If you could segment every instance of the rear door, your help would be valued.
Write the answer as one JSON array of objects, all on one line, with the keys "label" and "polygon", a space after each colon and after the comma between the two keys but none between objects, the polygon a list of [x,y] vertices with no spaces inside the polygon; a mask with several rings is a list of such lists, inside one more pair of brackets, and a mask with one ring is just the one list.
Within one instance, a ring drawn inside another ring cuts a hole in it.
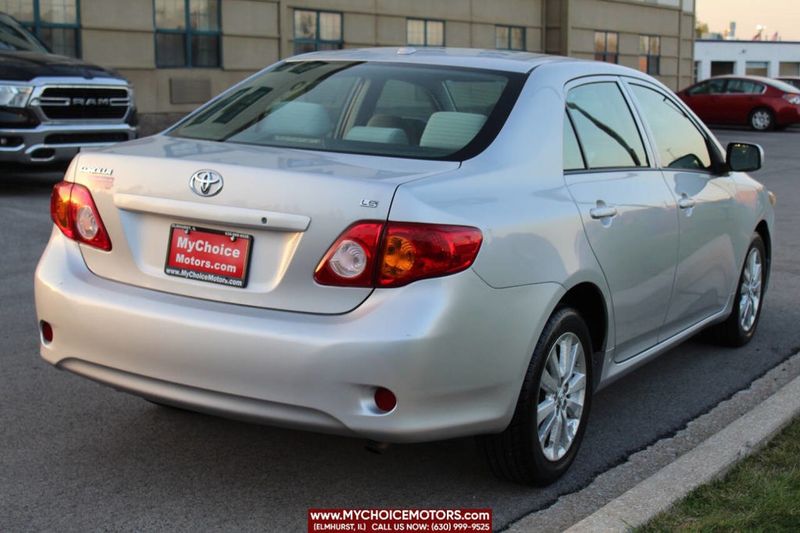
[{"label": "rear door", "polygon": [[[568,187],[579,208],[589,242],[602,268],[609,286],[613,302],[616,337],[615,361],[623,361],[655,345],[667,312],[673,285],[678,244],[678,226],[675,201],[658,170],[650,163],[651,157],[617,78],[595,78],[588,81],[584,80],[567,87],[567,120],[565,124],[565,178]],[[581,151],[575,156],[575,146]]]},{"label": "rear door", "polygon": [[723,97],[725,104],[725,116],[726,122],[734,124],[744,124],[748,123],[750,113],[758,106],[760,97],[766,89],[765,85],[746,79],[729,79],[725,89],[725,93]]},{"label": "rear door", "polygon": [[645,82],[631,80],[628,84],[636,105],[645,122],[656,152],[655,156],[661,167],[671,193],[678,206],[680,241],[674,293],[664,328],[660,336],[663,340],[721,311],[725,307],[738,274],[733,246],[734,192],[734,185],[728,176],[717,175],[712,171],[715,166],[709,140],[674,98],[661,89]]}]

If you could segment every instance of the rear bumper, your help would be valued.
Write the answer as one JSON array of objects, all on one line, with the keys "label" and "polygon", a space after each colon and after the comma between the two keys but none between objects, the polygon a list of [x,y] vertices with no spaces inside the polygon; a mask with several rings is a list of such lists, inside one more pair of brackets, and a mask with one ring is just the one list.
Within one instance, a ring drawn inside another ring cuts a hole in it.
[{"label": "rear bumper", "polygon": [[54,124],[44,123],[32,129],[0,129],[0,139],[7,139],[0,146],[0,164],[43,165],[70,161],[82,148],[99,148],[136,138],[137,129],[125,123],[100,124]]},{"label": "rear bumper", "polygon": [[800,106],[787,104],[778,110],[777,115],[777,124],[780,126],[789,126],[800,123]]},{"label": "rear bumper", "polygon": [[[510,421],[530,354],[551,308],[564,291],[559,284],[543,284],[499,290],[490,288],[473,272],[419,282],[402,288],[376,291],[360,308],[343,315],[316,315],[276,311],[205,301],[138,288],[100,278],[87,270],[77,245],[55,231],[35,273],[37,316],[53,324],[54,340],[41,346],[41,356],[51,364],[134,394],[208,413],[290,427],[357,436],[388,442],[414,442],[501,431]],[[399,400],[396,409],[381,415],[371,400],[376,386],[391,388]]]}]

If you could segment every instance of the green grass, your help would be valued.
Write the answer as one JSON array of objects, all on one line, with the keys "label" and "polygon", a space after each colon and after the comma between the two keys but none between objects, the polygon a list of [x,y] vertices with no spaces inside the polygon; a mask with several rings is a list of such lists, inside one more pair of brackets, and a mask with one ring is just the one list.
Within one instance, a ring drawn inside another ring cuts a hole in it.
[{"label": "green grass", "polygon": [[657,516],[649,524],[636,530],[640,533],[649,533],[673,531],[729,532],[752,531],[763,532],[800,531],[800,419],[797,419],[761,451],[740,463],[723,478],[695,490],[669,510]]}]

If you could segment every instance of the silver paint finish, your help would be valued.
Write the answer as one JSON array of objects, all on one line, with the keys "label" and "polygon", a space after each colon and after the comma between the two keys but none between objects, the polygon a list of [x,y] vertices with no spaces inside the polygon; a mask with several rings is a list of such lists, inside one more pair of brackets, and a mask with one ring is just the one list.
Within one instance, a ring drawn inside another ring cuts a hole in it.
[{"label": "silver paint finish", "polygon": [[[109,253],[78,245],[55,232],[36,272],[37,315],[53,324],[56,340],[40,349],[46,361],[125,390],[207,412],[391,441],[418,441],[502,430],[509,423],[532,351],[550,314],[570,288],[591,285],[602,297],[608,323],[597,369],[598,386],[604,386],[730,313],[753,231],[762,220],[772,232],[774,217],[765,187],[740,172],[716,176],[659,168],[649,136],[644,135],[652,169],[564,173],[562,167],[562,126],[567,87],[600,76],[615,79],[624,87],[627,79],[669,91],[646,75],[619,66],[524,54],[423,50],[404,57],[393,49],[315,53],[308,58],[415,62],[532,72],[514,109],[495,141],[480,155],[462,163],[421,161],[181,140],[161,135],[78,156],[67,176],[90,188],[115,248]],[[421,281],[398,289],[345,289],[314,284],[314,266],[345,227],[361,219],[472,225],[481,229],[485,240],[472,268],[457,275]],[[163,271],[169,224],[185,222],[216,229],[244,228],[255,237],[250,285],[244,290],[167,277]],[[211,198],[198,198],[186,185],[186,178],[201,169],[213,169],[226,177],[224,191]],[[398,396],[398,407],[389,414],[377,414],[369,399],[375,386],[388,386]],[[75,172],[76,165],[114,169],[114,183],[101,186],[91,177]]]}]

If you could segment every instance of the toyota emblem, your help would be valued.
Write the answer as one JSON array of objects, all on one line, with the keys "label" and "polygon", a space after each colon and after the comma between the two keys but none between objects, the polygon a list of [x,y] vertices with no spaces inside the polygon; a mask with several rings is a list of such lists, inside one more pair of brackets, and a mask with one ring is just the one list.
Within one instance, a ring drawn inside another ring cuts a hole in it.
[{"label": "toyota emblem", "polygon": [[191,177],[189,183],[191,190],[200,196],[207,197],[215,196],[223,189],[223,179],[220,174],[212,170],[201,170],[194,173]]}]

